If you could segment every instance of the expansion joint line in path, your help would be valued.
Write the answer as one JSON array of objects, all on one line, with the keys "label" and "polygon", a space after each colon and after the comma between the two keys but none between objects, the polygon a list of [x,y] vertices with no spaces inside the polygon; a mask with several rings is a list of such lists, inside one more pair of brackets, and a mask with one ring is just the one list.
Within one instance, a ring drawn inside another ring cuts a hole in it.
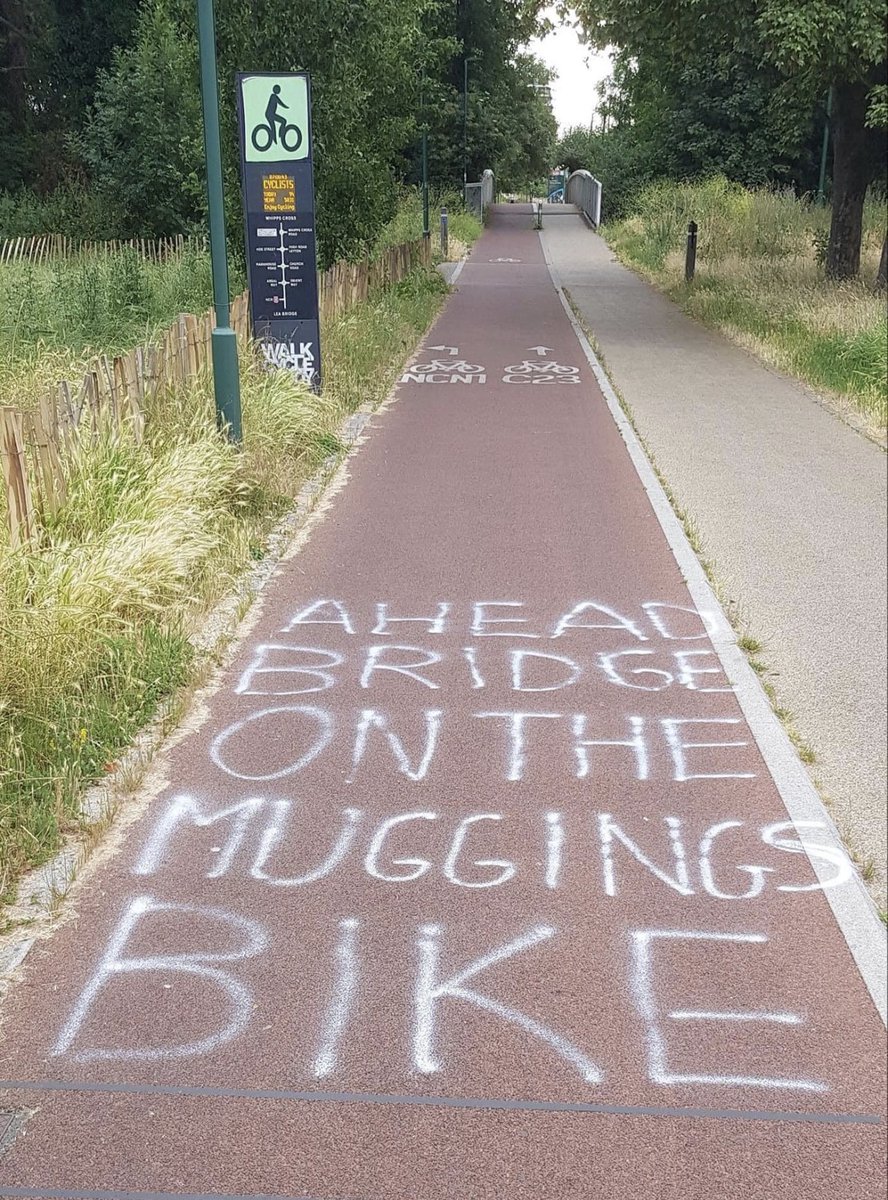
[{"label": "expansion joint line in path", "polygon": [[232,1088],[192,1085],[158,1085],[47,1080],[35,1081],[0,1080],[0,1091],[24,1091],[231,1099],[444,1108],[466,1110],[558,1113],[699,1119],[741,1120],[846,1125],[883,1125],[882,1115],[865,1113],[803,1112],[761,1109],[728,1109],[655,1105],[641,1105],[448,1096],[295,1090],[264,1088]]}]

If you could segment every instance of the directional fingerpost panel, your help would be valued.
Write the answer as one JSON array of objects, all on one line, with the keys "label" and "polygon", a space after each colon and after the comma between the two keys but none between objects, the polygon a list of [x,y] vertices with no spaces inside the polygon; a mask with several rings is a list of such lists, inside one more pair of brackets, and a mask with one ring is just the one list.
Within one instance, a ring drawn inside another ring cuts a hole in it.
[{"label": "directional fingerpost panel", "polygon": [[254,73],[237,75],[241,167],[246,229],[246,251],[254,335],[269,368],[287,369],[319,391],[321,382],[310,81],[307,73]]}]

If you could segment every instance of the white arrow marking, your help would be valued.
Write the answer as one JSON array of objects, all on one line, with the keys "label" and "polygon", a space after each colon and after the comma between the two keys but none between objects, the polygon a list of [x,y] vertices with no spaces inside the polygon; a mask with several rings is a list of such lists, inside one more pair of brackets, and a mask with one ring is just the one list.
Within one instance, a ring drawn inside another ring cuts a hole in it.
[{"label": "white arrow marking", "polygon": [[554,349],[543,346],[535,346],[527,348],[533,351],[538,355],[542,355],[553,352]]},{"label": "white arrow marking", "polygon": [[459,351],[458,347],[439,345],[427,347],[428,349],[441,351],[453,356],[457,355]]}]

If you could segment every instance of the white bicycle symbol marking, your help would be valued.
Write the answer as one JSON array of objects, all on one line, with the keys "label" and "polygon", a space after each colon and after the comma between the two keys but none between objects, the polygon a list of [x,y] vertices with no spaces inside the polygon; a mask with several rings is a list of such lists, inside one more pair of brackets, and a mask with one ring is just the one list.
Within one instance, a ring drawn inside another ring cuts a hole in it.
[{"label": "white bicycle symbol marking", "polygon": [[553,361],[525,360],[521,363],[507,366],[502,380],[507,383],[524,382],[530,382],[535,384],[558,383],[579,384],[579,368],[560,364]]},{"label": "white bicycle symbol marking", "polygon": [[410,369],[414,372],[423,373],[445,372],[472,375],[479,375],[485,373],[485,368],[477,364],[471,364],[462,359],[445,360],[441,359],[436,359],[426,363],[417,364]]}]

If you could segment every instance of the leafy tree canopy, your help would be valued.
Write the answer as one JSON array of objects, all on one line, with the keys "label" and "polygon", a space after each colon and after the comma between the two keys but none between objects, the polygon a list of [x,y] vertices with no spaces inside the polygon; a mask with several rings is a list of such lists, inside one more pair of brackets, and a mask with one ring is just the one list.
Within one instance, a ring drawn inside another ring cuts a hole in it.
[{"label": "leafy tree canopy", "polygon": [[571,7],[591,45],[618,47],[611,110],[617,126],[634,130],[623,138],[636,146],[648,146],[657,171],[676,178],[718,171],[745,183],[788,182],[811,188],[816,156],[816,130],[822,123],[826,92],[832,95],[833,217],[826,269],[838,278],[858,272],[862,208],[867,187],[884,169],[884,139],[875,127],[885,123],[886,40],[884,0],[685,0],[577,0]]}]

